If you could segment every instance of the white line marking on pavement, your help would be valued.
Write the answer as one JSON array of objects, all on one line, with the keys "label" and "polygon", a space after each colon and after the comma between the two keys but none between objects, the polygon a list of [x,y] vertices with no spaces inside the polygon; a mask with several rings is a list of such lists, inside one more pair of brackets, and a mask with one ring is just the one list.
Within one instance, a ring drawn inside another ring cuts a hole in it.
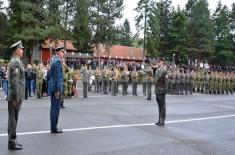
[{"label": "white line marking on pavement", "polygon": [[[81,131],[92,130],[103,129],[120,128],[134,127],[147,126],[153,126],[156,124],[154,123],[147,123],[145,124],[137,124],[121,125],[114,125],[108,126],[92,127],[83,128],[67,129],[63,129],[64,132]],[[218,119],[225,118],[235,117],[235,115],[227,115],[225,116],[220,116],[212,117],[202,118],[188,119],[182,120],[168,121],[164,123],[166,124],[171,124],[175,123],[190,122],[206,120]],[[41,134],[50,133],[50,131],[39,131],[35,132],[27,132],[17,133],[17,135],[30,135]],[[9,136],[6,134],[0,134],[0,137],[4,137]]]}]

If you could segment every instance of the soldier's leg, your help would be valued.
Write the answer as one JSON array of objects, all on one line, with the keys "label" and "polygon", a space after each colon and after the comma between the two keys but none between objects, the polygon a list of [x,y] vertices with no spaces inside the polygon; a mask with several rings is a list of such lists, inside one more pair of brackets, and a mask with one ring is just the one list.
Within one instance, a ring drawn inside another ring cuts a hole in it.
[{"label": "soldier's leg", "polygon": [[137,95],[137,82],[135,82],[135,90],[134,88],[135,92],[136,97]]},{"label": "soldier's leg", "polygon": [[207,84],[205,84],[205,94],[208,94],[209,92],[209,85]]},{"label": "soldier's leg", "polygon": [[18,120],[18,116],[19,110],[14,107],[12,102],[8,102],[8,145],[15,145],[16,141],[16,129]]},{"label": "soldier's leg", "polygon": [[146,95],[146,82],[143,82],[143,95]]},{"label": "soldier's leg", "polygon": [[85,97],[87,97],[88,91],[88,83],[85,83]]},{"label": "soldier's leg", "polygon": [[113,92],[115,92],[115,88],[114,81],[112,79],[112,83],[111,90],[113,97],[115,93]]},{"label": "soldier's leg", "polygon": [[83,97],[85,97],[85,82],[83,82]]},{"label": "soldier's leg", "polygon": [[147,97],[147,100],[150,100],[149,93],[149,86],[150,88],[149,83],[148,81],[146,84]]},{"label": "soldier's leg", "polygon": [[165,99],[165,95],[156,95],[156,99],[158,104],[158,107],[159,111],[158,109],[159,114],[159,118],[158,125],[164,125],[166,114],[166,110]]},{"label": "soldier's leg", "polygon": [[134,89],[135,85],[134,87],[134,82],[132,82],[132,94],[134,97]]},{"label": "soldier's leg", "polygon": [[117,92],[117,81],[113,81],[114,85],[113,92],[114,90],[114,96],[116,96]]},{"label": "soldier's leg", "polygon": [[42,98],[43,91],[42,93],[43,88],[42,90],[43,81],[41,80],[39,84],[40,86],[39,85],[40,89],[40,93],[39,91],[40,98]]},{"label": "soldier's leg", "polygon": [[53,132],[57,130],[58,119],[59,117],[59,113],[61,102],[61,94],[59,98],[57,98],[56,99],[55,94],[51,94],[51,108],[50,113],[51,127],[51,131]]},{"label": "soldier's leg", "polygon": [[151,82],[147,82],[147,100],[151,100]]}]

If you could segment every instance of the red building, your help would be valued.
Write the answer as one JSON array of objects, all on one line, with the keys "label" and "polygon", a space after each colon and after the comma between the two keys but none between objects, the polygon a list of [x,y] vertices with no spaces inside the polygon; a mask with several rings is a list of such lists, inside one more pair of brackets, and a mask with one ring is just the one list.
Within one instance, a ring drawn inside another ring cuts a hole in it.
[{"label": "red building", "polygon": [[107,58],[120,60],[133,61],[142,61],[143,59],[143,52],[141,48],[128,47],[128,46],[115,45],[111,47],[110,52],[108,52],[106,48],[102,45],[99,45],[98,50],[95,47],[94,49],[93,56],[96,58],[101,57],[99,58],[105,59],[109,59]]},{"label": "red building", "polygon": [[[49,62],[50,58],[50,47],[52,50],[52,55],[56,54],[55,53],[55,49],[60,46],[64,46],[64,40],[58,40],[52,41],[52,42],[51,44],[49,39],[47,40],[42,44],[41,45],[41,53],[40,51],[41,55],[41,62],[44,62],[42,63],[47,64]],[[67,40],[65,46],[66,46],[65,49],[66,47],[66,52],[71,53],[75,53],[77,51],[75,47],[74,47],[72,42],[71,40]]]},{"label": "red building", "polygon": [[[98,51],[95,47],[92,54],[84,53],[78,53],[71,40],[67,40],[66,43],[66,52],[65,57],[68,59],[75,59],[84,58],[91,59],[100,57],[102,59],[109,59],[107,58],[113,59],[131,61],[142,61],[143,59],[143,52],[141,48],[127,47],[128,46],[115,45],[111,47],[110,52],[107,52],[106,48],[102,45],[100,44],[98,48]],[[55,49],[60,46],[63,46],[64,44],[64,40],[58,40],[52,41],[52,43],[51,44],[49,39],[48,38],[41,46],[41,52],[40,58],[42,63],[46,64],[49,62],[50,58],[50,46],[52,50],[52,55],[56,54],[55,53]]]}]

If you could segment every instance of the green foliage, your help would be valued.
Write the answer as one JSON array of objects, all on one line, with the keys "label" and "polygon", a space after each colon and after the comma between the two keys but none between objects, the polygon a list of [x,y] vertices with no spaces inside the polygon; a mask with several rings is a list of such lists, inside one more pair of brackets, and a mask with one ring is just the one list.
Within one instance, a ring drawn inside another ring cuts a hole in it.
[{"label": "green foliage", "polygon": [[185,11],[181,11],[179,7],[178,7],[177,11],[174,10],[172,14],[172,20],[170,28],[170,49],[168,53],[166,54],[169,54],[168,57],[172,57],[173,54],[175,54],[179,57],[184,60],[187,60],[187,24],[186,13]]},{"label": "green foliage", "polygon": [[146,47],[149,55],[152,56],[157,56],[159,55],[159,51],[160,35],[160,31],[159,26],[160,28],[160,22],[159,17],[160,13],[157,7],[157,5],[150,10],[148,23],[149,27],[147,30],[147,42]]},{"label": "green foliage", "polygon": [[92,42],[96,45],[98,45],[100,43],[105,44],[107,49],[111,49],[109,48],[115,43],[117,38],[116,37],[115,35],[116,31],[115,24],[115,20],[120,19],[122,16],[123,4],[123,0],[115,0],[117,1],[109,0],[92,0],[91,3],[91,8],[92,14],[91,12],[92,19],[91,21],[92,29],[94,32],[95,33],[92,39]]},{"label": "green foliage", "polygon": [[234,64],[235,59],[235,55],[230,51],[221,51],[219,52],[215,55],[214,62],[218,64],[224,64],[222,65],[229,64]]},{"label": "green foliage", "polygon": [[119,44],[125,46],[131,46],[132,44],[132,36],[130,28],[130,24],[128,20],[129,19],[125,19],[125,20],[122,26],[119,27],[121,28],[117,28],[115,36],[116,34],[117,38],[117,44]]},{"label": "green foliage", "polygon": [[92,37],[90,24],[91,20],[89,6],[89,1],[85,0],[76,0],[75,11],[76,11],[75,18],[73,25],[73,39],[75,43],[75,45],[79,52],[86,52],[91,51],[92,47],[91,42]]},{"label": "green foliage", "polygon": [[188,40],[188,48],[189,56],[193,59],[205,60],[205,61],[212,55],[214,51],[213,44],[213,32],[212,34],[213,26],[210,17],[210,12],[208,8],[208,4],[207,0],[199,0],[196,4],[192,6],[191,11],[190,15],[188,18],[188,20],[189,18],[187,31],[188,37],[187,42]]},{"label": "green foliage", "polygon": [[216,9],[216,10],[213,15],[214,29],[215,47],[216,54],[217,53],[221,51],[227,51],[231,50],[232,42],[232,35],[230,32],[230,24],[231,26],[230,19],[230,14],[229,9],[225,6],[222,5],[221,1],[219,1],[218,5]]}]

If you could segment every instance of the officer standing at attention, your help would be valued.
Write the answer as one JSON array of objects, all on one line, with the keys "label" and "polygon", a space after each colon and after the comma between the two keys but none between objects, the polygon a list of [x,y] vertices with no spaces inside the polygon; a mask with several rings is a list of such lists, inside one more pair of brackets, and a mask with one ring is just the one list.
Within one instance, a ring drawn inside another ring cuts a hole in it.
[{"label": "officer standing at attention", "polygon": [[133,68],[135,69],[131,72],[132,84],[132,92],[133,96],[137,96],[137,91],[138,77],[138,72],[136,71],[136,67]]},{"label": "officer standing at attention", "polygon": [[22,42],[20,41],[11,46],[10,48],[13,52],[13,56],[9,64],[9,70],[8,75],[9,79],[8,86],[9,89],[8,94],[8,149],[11,150],[21,150],[22,148],[22,144],[19,144],[16,140],[16,130],[18,119],[18,117],[22,102],[24,100],[25,94],[25,70],[22,62],[21,59],[23,55],[23,49]]},{"label": "officer standing at attention", "polygon": [[43,77],[43,71],[42,66],[43,68],[42,64],[39,64],[37,69],[36,72],[36,86],[37,94],[37,98],[42,98],[42,91]]},{"label": "officer standing at attention", "polygon": [[81,70],[82,77],[83,87],[83,97],[86,98],[87,98],[88,88],[89,81],[90,77],[90,75],[87,69],[87,68],[86,64],[83,69],[84,70]]},{"label": "officer standing at attention", "polygon": [[54,57],[51,63],[50,70],[50,82],[49,86],[50,86],[49,90],[51,94],[51,104],[50,115],[51,129],[51,133],[55,133],[55,134],[59,133],[63,133],[63,131],[62,130],[57,128],[58,121],[60,108],[61,104],[61,97],[63,89],[63,80],[62,65],[61,61],[63,57],[64,53],[64,48],[65,47],[61,46],[57,48],[56,49],[56,57]]},{"label": "officer standing at attention", "polygon": [[167,81],[166,77],[167,73],[166,69],[164,67],[164,59],[160,58],[159,59],[157,63],[158,68],[156,72],[155,79],[154,77],[155,89],[156,99],[158,104],[159,112],[159,119],[158,123],[155,123],[155,125],[162,126],[164,126],[166,114],[166,107],[165,98],[167,90]]},{"label": "officer standing at attention", "polygon": [[146,84],[147,92],[147,99],[145,100],[151,100],[152,88],[153,73],[152,67],[150,61],[148,61],[147,64],[146,68],[147,78],[147,86]]}]

